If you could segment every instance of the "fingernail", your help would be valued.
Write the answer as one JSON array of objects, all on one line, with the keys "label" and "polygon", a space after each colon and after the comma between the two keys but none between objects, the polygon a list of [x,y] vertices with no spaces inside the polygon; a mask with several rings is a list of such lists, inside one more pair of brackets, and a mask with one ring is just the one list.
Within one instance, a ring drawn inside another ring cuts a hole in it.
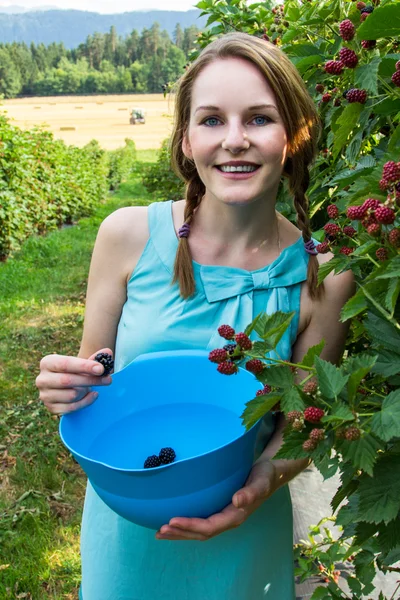
[{"label": "fingernail", "polygon": [[103,373],[104,369],[104,368],[101,364],[93,366],[92,370],[95,374],[99,374]]},{"label": "fingernail", "polygon": [[95,400],[97,399],[99,394],[97,393],[99,392],[94,392],[93,397],[94,401]]}]

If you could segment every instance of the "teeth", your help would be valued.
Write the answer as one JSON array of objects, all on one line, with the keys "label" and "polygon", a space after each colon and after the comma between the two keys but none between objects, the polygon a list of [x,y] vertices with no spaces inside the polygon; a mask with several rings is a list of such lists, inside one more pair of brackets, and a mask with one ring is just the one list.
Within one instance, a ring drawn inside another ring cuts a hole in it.
[{"label": "teeth", "polygon": [[248,165],[244,165],[242,166],[221,166],[219,167],[221,171],[226,172],[251,172],[255,171],[257,167]]}]

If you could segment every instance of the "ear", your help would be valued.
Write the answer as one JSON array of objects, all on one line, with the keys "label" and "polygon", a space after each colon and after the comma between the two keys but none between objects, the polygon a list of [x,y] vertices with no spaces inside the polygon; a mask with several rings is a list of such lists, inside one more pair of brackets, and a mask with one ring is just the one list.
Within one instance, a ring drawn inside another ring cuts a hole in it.
[{"label": "ear", "polygon": [[187,135],[187,134],[185,131],[182,141],[182,150],[184,154],[188,159],[193,160],[193,156],[191,148]]}]

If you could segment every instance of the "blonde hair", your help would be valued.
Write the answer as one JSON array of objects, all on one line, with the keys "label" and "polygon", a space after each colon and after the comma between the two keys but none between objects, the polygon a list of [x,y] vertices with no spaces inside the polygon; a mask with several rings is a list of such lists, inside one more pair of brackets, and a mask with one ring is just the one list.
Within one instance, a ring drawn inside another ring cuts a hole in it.
[{"label": "blonde hair", "polygon": [[[274,45],[260,38],[241,32],[227,33],[209,44],[189,67],[177,83],[173,132],[170,143],[172,168],[179,178],[186,182],[185,199],[184,222],[189,224],[205,192],[205,187],[199,176],[194,162],[186,157],[182,149],[182,142],[190,122],[191,98],[193,85],[200,72],[209,64],[215,60],[234,57],[246,59],[258,68],[265,78],[274,93],[280,115],[283,121],[288,140],[288,152],[291,156],[285,163],[283,175],[288,178],[289,190],[293,194],[298,226],[302,233],[304,242],[311,240],[311,232],[308,211],[308,200],[305,194],[309,184],[309,166],[316,155],[319,130],[319,117],[315,106],[301,77],[286,55]],[[180,238],[175,261],[173,281],[179,283],[181,294],[185,299],[189,297],[195,292],[195,286],[191,253],[187,238]],[[307,277],[309,292],[313,299],[321,296],[323,288],[317,286],[318,262],[316,256],[310,255]]]}]

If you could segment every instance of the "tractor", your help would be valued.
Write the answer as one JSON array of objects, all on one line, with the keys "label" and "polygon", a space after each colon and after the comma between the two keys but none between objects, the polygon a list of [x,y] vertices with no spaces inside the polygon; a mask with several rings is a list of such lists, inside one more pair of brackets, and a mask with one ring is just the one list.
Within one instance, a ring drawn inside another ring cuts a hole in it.
[{"label": "tractor", "polygon": [[145,122],[145,115],[143,110],[141,109],[135,108],[131,110],[130,120],[130,124],[134,125],[135,123],[144,124]]}]

